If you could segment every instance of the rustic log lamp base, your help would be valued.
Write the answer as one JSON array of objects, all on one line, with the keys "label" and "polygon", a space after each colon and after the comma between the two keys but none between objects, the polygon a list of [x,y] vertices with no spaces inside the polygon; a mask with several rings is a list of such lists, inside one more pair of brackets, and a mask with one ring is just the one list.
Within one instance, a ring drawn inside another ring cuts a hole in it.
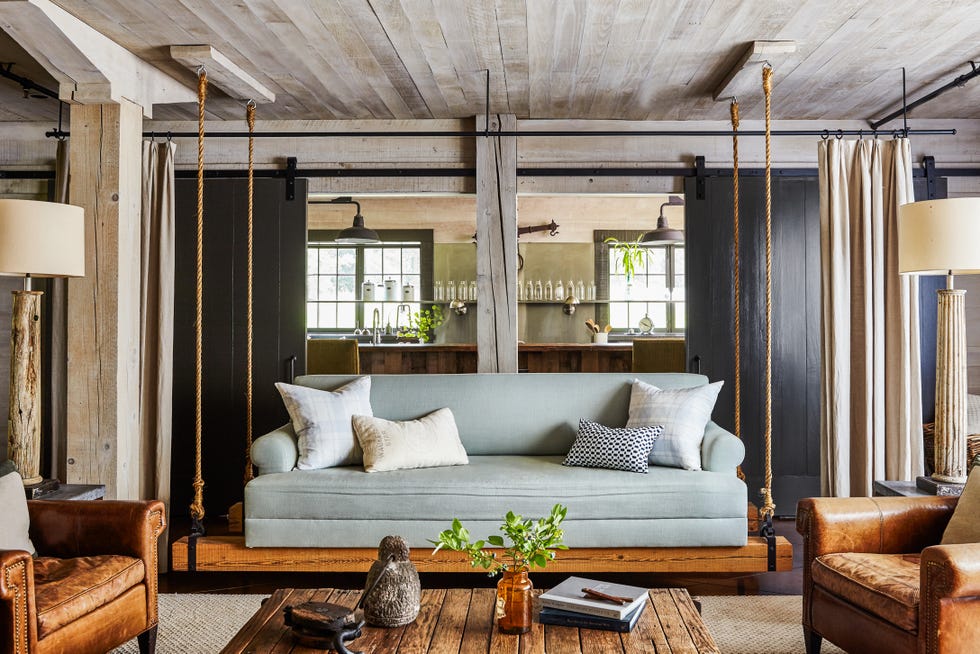
[{"label": "rustic log lamp base", "polygon": [[46,484],[39,473],[41,440],[40,423],[41,418],[40,401],[40,327],[41,291],[17,290],[13,293],[13,308],[11,338],[11,356],[8,423],[8,456],[16,465],[30,494],[35,497],[39,486],[49,486],[51,480]]}]

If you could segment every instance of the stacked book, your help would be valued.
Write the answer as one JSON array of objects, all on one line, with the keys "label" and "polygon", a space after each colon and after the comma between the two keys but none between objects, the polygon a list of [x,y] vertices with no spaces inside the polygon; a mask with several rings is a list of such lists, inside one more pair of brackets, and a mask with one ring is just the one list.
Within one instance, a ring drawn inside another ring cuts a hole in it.
[{"label": "stacked book", "polygon": [[576,577],[571,577],[540,595],[541,608],[538,622],[571,627],[628,632],[634,627],[648,602],[648,592],[645,588],[599,581]]}]

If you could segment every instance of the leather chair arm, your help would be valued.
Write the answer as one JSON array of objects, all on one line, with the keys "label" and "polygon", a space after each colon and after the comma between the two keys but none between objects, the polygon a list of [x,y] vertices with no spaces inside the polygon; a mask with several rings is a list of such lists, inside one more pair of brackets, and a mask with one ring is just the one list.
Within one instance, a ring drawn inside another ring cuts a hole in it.
[{"label": "leather chair arm", "polygon": [[82,501],[54,501],[37,500],[28,502],[31,523],[29,535],[40,555],[64,558],[108,554],[126,555],[143,559],[148,572],[157,570],[157,555],[158,540],[166,524],[164,504],[158,500],[144,501],[114,501],[104,500]]},{"label": "leather chair arm", "polygon": [[0,550],[0,624],[5,626],[0,631],[0,651],[15,654],[27,654],[37,642],[37,629],[36,610],[34,602],[34,583],[32,558],[30,554],[21,550]]},{"label": "leather chair arm", "polygon": [[891,553],[919,553],[925,548],[939,542],[957,501],[955,497],[874,497],[870,498],[808,498],[800,501],[797,513],[797,531],[804,536],[806,566],[816,557],[829,553],[844,552]]},{"label": "leather chair arm", "polygon": [[919,651],[929,654],[974,654],[980,637],[980,543],[930,546],[922,551],[920,562],[920,588],[919,633],[924,635],[924,645]]},{"label": "leather chair arm", "polygon": [[922,552],[920,568],[920,587],[925,590],[937,582],[943,586],[942,596],[947,598],[962,597],[974,597],[980,603],[980,543],[940,545],[925,548]]}]

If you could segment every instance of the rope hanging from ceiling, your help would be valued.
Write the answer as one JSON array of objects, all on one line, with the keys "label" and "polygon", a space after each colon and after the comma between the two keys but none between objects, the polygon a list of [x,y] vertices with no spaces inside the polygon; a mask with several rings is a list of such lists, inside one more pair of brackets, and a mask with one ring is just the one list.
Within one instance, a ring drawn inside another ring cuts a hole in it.
[{"label": "rope hanging from ceiling", "polygon": [[195,357],[195,465],[193,485],[194,497],[189,509],[193,522],[193,532],[203,533],[203,520],[205,513],[203,502],[202,451],[202,324],[203,302],[203,209],[204,187],[204,117],[208,83],[206,70],[202,67],[198,73],[198,138],[196,228],[197,232],[196,269]]},{"label": "rope hanging from ceiling", "polygon": [[253,437],[253,215],[254,193],[254,135],[256,103],[250,99],[246,106],[246,118],[249,132],[248,145],[247,198],[247,287],[246,368],[246,441],[244,482],[246,483],[254,477],[254,473],[250,453]]},{"label": "rope hanging from ceiling", "polygon": [[[734,434],[741,439],[741,310],[740,257],[739,175],[738,158],[738,143],[739,109],[737,98],[733,97],[730,106],[730,112],[733,131],[733,247],[734,337]],[[746,480],[741,464],[736,469],[739,479]]]},{"label": "rope hanging from ceiling", "polygon": [[771,185],[771,116],[772,68],[768,63],[762,68],[762,79],[765,101],[765,205],[766,209],[765,226],[765,383],[765,484],[762,490],[763,502],[761,513],[771,531],[771,520],[774,514],[775,506],[772,496],[772,312],[772,208]]}]

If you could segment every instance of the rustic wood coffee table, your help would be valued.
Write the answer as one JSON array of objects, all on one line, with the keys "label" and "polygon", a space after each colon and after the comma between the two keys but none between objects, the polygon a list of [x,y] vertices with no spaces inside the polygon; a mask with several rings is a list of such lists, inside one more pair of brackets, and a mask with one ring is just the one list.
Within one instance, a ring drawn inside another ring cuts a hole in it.
[{"label": "rustic wood coffee table", "polygon": [[[631,652],[709,654],[720,653],[685,589],[654,589],[650,591],[650,603],[635,628],[628,633],[582,629],[534,623],[531,632],[519,636],[502,634],[494,628],[491,618],[496,592],[493,588],[423,590],[420,614],[415,622],[404,627],[388,629],[365,626],[361,637],[346,644],[351,650],[377,654],[405,654],[473,652],[482,653],[574,654],[584,652]],[[359,590],[313,589],[280,589],[272,595],[223,650],[223,654],[264,654],[314,651],[295,644],[291,633],[284,623],[283,607],[311,601],[325,601],[354,607],[360,594]]]}]

